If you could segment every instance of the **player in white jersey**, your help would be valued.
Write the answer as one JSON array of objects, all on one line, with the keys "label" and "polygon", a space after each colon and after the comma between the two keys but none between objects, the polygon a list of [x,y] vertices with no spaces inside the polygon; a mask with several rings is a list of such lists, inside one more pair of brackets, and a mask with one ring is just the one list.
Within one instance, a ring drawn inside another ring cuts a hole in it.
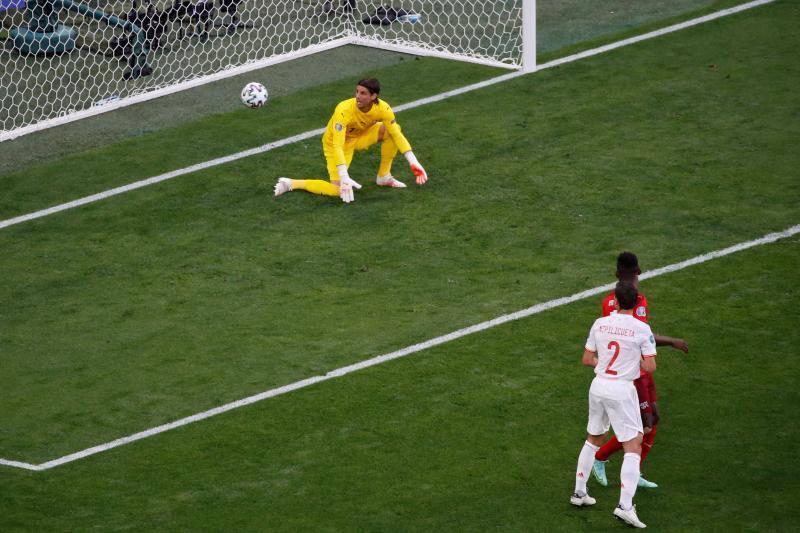
[{"label": "player in white jersey", "polygon": [[638,484],[643,430],[637,393],[632,381],[640,376],[640,368],[651,373],[656,369],[656,349],[655,340],[649,326],[633,316],[638,293],[633,284],[620,282],[615,288],[616,312],[596,320],[591,329],[586,343],[582,361],[584,365],[593,366],[596,375],[589,390],[589,412],[587,428],[587,438],[579,455],[576,476],[575,491],[570,500],[576,506],[594,505],[597,501],[588,495],[586,485],[594,460],[595,453],[604,441],[611,425],[625,452],[620,475],[621,485],[619,505],[614,509],[613,515],[635,527],[647,527],[638,518],[635,507],[632,502]]}]

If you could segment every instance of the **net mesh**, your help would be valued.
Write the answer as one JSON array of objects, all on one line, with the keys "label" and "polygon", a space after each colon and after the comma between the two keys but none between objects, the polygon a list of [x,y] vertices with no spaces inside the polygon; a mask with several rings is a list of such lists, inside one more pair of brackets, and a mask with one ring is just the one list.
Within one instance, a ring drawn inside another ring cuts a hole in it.
[{"label": "net mesh", "polygon": [[481,59],[511,66],[519,66],[521,58],[521,0],[495,1],[464,0],[456,2],[436,0],[432,1],[415,0],[403,2],[403,8],[395,11],[407,14],[399,16],[400,20],[405,22],[380,25],[375,23],[380,14],[380,7],[366,5],[358,9],[351,26],[352,32],[367,41],[413,47],[462,57],[466,59]]},{"label": "net mesh", "polygon": [[0,19],[5,37],[0,55],[0,139],[15,137],[15,131],[33,124],[155,91],[273,58],[291,58],[306,51],[338,40],[357,39],[363,44],[403,46],[516,66],[520,56],[520,0],[463,0],[459,2],[407,0],[396,10],[353,0],[294,1],[265,0],[1,0]]}]

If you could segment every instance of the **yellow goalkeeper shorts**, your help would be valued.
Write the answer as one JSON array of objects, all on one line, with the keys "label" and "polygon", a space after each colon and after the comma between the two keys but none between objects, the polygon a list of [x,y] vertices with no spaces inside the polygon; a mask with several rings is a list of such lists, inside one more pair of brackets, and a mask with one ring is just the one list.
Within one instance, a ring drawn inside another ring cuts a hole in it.
[{"label": "yellow goalkeeper shorts", "polygon": [[[343,149],[347,167],[349,167],[355,150],[360,151],[365,150],[379,142],[378,138],[380,130],[383,124],[378,122],[366,130],[357,137],[346,140]],[[328,173],[330,181],[339,181],[339,177],[335,155],[335,151],[333,145],[323,142],[323,152],[326,159]]]}]

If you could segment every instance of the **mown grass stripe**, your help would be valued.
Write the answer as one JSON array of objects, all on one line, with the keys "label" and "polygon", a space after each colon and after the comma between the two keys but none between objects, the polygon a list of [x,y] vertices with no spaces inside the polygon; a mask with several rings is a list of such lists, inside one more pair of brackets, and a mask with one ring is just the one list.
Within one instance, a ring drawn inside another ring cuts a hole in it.
[{"label": "mown grass stripe", "polygon": [[[81,459],[196,422],[277,396],[400,358],[479,332],[587,298],[607,291],[614,287],[614,283],[608,283],[567,296],[540,303],[513,313],[507,314],[385,354],[327,372],[325,375],[314,376],[286,385],[272,389],[168,423],[36,465],[12,460],[0,459],[0,465],[40,471],[49,469]],[[639,278],[648,279],[674,272],[715,259],[758,246],[774,242],[800,233],[800,223],[783,231],[771,233],[758,238],[704,254],[643,273]]]}]

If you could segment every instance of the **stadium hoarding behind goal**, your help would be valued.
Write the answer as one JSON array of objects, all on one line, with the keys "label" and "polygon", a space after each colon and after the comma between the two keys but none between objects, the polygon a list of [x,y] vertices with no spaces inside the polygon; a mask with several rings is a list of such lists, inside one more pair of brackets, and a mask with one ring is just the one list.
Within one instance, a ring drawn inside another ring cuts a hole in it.
[{"label": "stadium hoarding behind goal", "polygon": [[514,69],[535,67],[535,0],[398,0],[397,6],[378,6],[358,0],[40,0],[4,1],[5,10],[0,11],[4,42],[0,55],[0,141],[90,116],[348,44],[367,46],[419,55],[436,56]]}]

